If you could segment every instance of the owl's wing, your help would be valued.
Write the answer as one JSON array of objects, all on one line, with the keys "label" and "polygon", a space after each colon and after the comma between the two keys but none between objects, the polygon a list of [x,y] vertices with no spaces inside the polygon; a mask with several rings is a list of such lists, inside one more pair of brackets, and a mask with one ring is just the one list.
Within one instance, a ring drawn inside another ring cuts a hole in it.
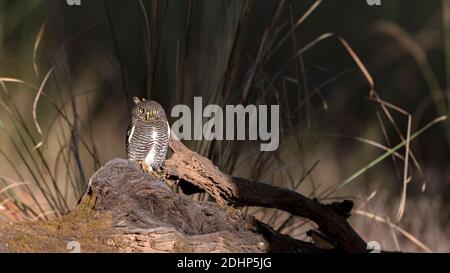
[{"label": "owl's wing", "polygon": [[126,140],[126,146],[127,156],[128,154],[129,149],[130,141],[134,132],[135,126],[133,122],[130,122],[127,129]]},{"label": "owl's wing", "polygon": [[171,129],[169,124],[167,121],[167,130],[168,130],[167,134],[167,138],[169,141],[171,134]]}]

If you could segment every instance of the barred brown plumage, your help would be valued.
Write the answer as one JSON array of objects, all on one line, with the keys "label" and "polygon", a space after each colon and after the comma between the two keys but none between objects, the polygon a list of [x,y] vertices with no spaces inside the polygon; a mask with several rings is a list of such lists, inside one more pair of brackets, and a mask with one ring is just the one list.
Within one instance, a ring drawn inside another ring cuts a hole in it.
[{"label": "barred brown plumage", "polygon": [[146,171],[153,171],[158,169],[163,163],[166,156],[170,134],[170,129],[163,107],[158,103],[151,100],[139,99],[134,96],[134,102],[135,104],[131,112],[131,121],[128,127],[126,139],[126,149],[128,159],[138,161]]}]

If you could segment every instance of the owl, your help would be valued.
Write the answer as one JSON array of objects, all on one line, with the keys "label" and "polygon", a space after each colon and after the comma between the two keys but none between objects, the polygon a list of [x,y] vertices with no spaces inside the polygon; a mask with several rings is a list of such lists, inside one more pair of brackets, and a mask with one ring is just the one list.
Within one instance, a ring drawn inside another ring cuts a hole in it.
[{"label": "owl", "polygon": [[160,104],[154,101],[142,99],[142,102],[138,97],[133,97],[134,105],[131,112],[131,121],[127,129],[126,146],[127,156],[129,160],[137,161],[145,171],[149,172],[157,170],[163,163],[165,159],[168,147],[168,143],[170,135],[170,129],[164,110]]}]

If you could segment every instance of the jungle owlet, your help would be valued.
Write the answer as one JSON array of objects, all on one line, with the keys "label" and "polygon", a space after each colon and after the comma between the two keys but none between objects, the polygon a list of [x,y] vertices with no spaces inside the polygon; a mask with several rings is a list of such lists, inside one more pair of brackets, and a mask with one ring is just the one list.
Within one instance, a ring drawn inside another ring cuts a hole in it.
[{"label": "jungle owlet", "polygon": [[164,161],[166,156],[170,134],[170,129],[164,110],[160,104],[154,101],[142,99],[142,102],[139,98],[135,97],[133,99],[135,104],[131,113],[131,121],[128,127],[127,133],[126,144],[127,155],[129,160],[137,161],[145,171],[153,171],[158,169]]}]

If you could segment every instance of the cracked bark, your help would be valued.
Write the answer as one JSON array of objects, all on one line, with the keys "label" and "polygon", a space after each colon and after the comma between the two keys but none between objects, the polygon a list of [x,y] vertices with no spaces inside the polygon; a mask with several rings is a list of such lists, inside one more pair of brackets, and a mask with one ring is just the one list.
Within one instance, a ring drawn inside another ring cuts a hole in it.
[{"label": "cracked bark", "polygon": [[177,183],[188,192],[192,191],[192,187],[206,191],[218,204],[238,206],[254,206],[279,209],[290,213],[294,215],[310,219],[318,225],[321,232],[341,249],[350,252],[367,252],[367,246],[365,242],[353,229],[347,221],[353,206],[352,201],[346,200],[329,204],[322,204],[315,200],[310,199],[297,192],[284,189],[256,181],[252,181],[238,177],[233,177],[223,173],[208,159],[197,154],[189,149],[172,135],[169,145],[173,153],[164,164],[165,179]]}]

